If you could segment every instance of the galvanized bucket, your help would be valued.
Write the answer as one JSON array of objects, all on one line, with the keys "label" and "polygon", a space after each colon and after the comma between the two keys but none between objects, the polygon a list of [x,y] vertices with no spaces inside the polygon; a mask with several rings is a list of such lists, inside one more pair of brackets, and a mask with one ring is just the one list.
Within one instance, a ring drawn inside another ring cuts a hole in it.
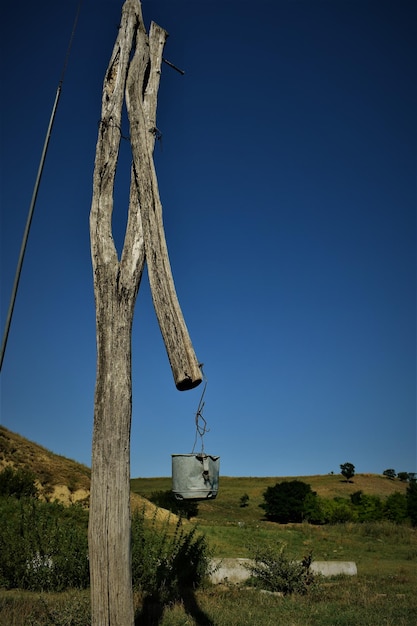
[{"label": "galvanized bucket", "polygon": [[217,497],[219,475],[220,457],[201,453],[194,453],[190,454],[172,454],[172,490],[177,500],[198,499],[213,499]]}]

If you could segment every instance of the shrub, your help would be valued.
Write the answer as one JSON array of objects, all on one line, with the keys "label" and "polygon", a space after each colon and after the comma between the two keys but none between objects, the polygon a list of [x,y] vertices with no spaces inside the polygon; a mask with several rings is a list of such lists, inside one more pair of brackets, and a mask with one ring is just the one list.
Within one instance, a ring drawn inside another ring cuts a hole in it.
[{"label": "shrub", "polygon": [[361,522],[368,521],[377,521],[383,519],[384,515],[384,506],[381,500],[378,496],[365,494],[361,491],[357,491],[351,495],[351,502],[354,507],[356,515],[356,519]]},{"label": "shrub", "polygon": [[246,493],[240,497],[239,503],[240,501],[240,506],[241,508],[245,508],[248,506],[249,500],[249,495]]},{"label": "shrub", "polygon": [[14,469],[13,467],[7,466],[0,473],[0,496],[10,496],[19,499],[23,497],[37,497],[37,489],[35,483],[35,475],[28,470],[22,468]]},{"label": "shrub", "polygon": [[305,502],[308,495],[310,496],[308,503],[311,509],[311,498],[316,496],[309,485],[301,481],[295,480],[293,481],[286,481],[267,488],[263,495],[265,501],[260,505],[265,511],[265,515],[269,520],[281,523],[296,522],[302,522],[305,512]]},{"label": "shrub", "polygon": [[414,480],[410,482],[407,488],[406,494],[407,508],[407,512],[413,526],[417,526],[417,482]]},{"label": "shrub", "polygon": [[323,514],[325,523],[333,524],[337,524],[351,522],[356,520],[356,515],[348,499],[336,497],[337,498],[323,500],[322,505]]},{"label": "shrub", "polygon": [[316,579],[310,568],[312,557],[311,553],[300,561],[291,559],[287,556],[285,543],[279,544],[271,544],[260,547],[261,546],[250,547],[250,552],[253,559],[254,563],[246,565],[253,577],[256,586],[271,592],[280,592],[286,595],[294,593],[302,594],[306,594],[309,589]]},{"label": "shrub", "polygon": [[401,523],[405,521],[407,517],[407,499],[405,495],[399,492],[395,492],[387,497],[383,507],[384,519],[386,519],[394,522],[397,524]]},{"label": "shrub", "polygon": [[146,520],[144,511],[136,511],[132,516],[132,574],[134,587],[142,591],[164,603],[171,602],[181,598],[185,589],[198,587],[202,584],[209,571],[210,554],[205,536],[198,534],[195,526],[190,531],[185,531],[180,518],[173,530],[169,517],[162,525],[155,516],[150,520]]},{"label": "shrub", "polygon": [[88,514],[76,505],[67,508],[57,503],[46,503],[31,499],[0,498],[0,552],[2,556],[0,563],[0,584],[7,588],[19,588],[37,591],[61,591],[67,588],[86,588],[89,583],[87,532]]}]

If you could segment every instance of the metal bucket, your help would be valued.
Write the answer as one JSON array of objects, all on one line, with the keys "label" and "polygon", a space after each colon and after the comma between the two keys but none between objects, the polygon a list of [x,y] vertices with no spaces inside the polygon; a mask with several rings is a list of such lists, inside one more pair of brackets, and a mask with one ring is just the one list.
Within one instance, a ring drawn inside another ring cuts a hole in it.
[{"label": "metal bucket", "polygon": [[190,454],[172,454],[172,490],[177,500],[198,499],[213,499],[217,497],[219,475],[220,457],[202,453]]}]

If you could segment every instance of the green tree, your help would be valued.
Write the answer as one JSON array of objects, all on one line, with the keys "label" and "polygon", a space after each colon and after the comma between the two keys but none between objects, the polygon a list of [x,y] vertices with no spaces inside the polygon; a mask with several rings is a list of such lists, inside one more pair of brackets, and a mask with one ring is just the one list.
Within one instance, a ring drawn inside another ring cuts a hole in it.
[{"label": "green tree", "polygon": [[304,501],[304,519],[312,524],[321,524],[325,523],[325,516],[323,504],[323,500],[317,496],[316,492],[308,493]]},{"label": "green tree", "polygon": [[410,482],[407,488],[406,494],[407,504],[407,512],[413,526],[417,526],[417,482],[414,480]]},{"label": "green tree", "polygon": [[350,482],[350,480],[355,474],[355,466],[351,463],[346,462],[348,463],[341,464],[340,467],[342,476],[346,479],[346,482]]},{"label": "green tree", "polygon": [[[264,509],[266,517],[270,520],[281,523],[296,522],[300,522],[304,519],[306,498],[309,494],[314,496],[316,495],[311,489],[310,485],[297,480],[287,481],[279,483],[272,487],[268,487],[263,495],[264,501],[260,506]],[[311,507],[311,498],[309,502],[309,507]]]},{"label": "green tree", "polygon": [[407,517],[407,500],[406,495],[399,492],[396,492],[388,496],[384,504],[384,518],[388,519],[398,524],[404,522]]},{"label": "green tree", "polygon": [[397,476],[401,482],[408,482],[409,478],[409,473],[407,472],[398,472]]},{"label": "green tree", "polygon": [[390,479],[395,479],[396,475],[396,473],[394,469],[390,468],[383,471],[383,475]]}]

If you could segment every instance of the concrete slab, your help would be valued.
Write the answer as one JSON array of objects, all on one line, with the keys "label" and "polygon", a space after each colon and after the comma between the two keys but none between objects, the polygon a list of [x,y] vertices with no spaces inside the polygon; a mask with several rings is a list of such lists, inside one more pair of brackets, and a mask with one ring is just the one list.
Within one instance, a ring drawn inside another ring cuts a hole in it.
[{"label": "concrete slab", "polygon": [[357,567],[355,562],[343,561],[313,561],[311,564],[311,569],[314,573],[318,573],[322,575],[327,577],[340,575],[357,576]]},{"label": "concrete slab", "polygon": [[240,583],[246,581],[250,576],[250,572],[244,565],[254,562],[250,559],[244,558],[225,558],[223,559],[213,559],[211,562],[211,566],[212,572],[210,576],[211,582],[217,584],[226,582],[229,583]]},{"label": "concrete slab", "polygon": [[[231,583],[235,584],[245,582],[250,576],[250,572],[246,566],[255,562],[250,559],[244,558],[225,558],[223,559],[212,559],[210,579],[212,583],[216,584],[225,583]],[[355,562],[343,561],[313,561],[311,565],[311,569],[314,573],[318,573],[326,577],[341,575],[353,576],[357,575],[357,567]]]}]

